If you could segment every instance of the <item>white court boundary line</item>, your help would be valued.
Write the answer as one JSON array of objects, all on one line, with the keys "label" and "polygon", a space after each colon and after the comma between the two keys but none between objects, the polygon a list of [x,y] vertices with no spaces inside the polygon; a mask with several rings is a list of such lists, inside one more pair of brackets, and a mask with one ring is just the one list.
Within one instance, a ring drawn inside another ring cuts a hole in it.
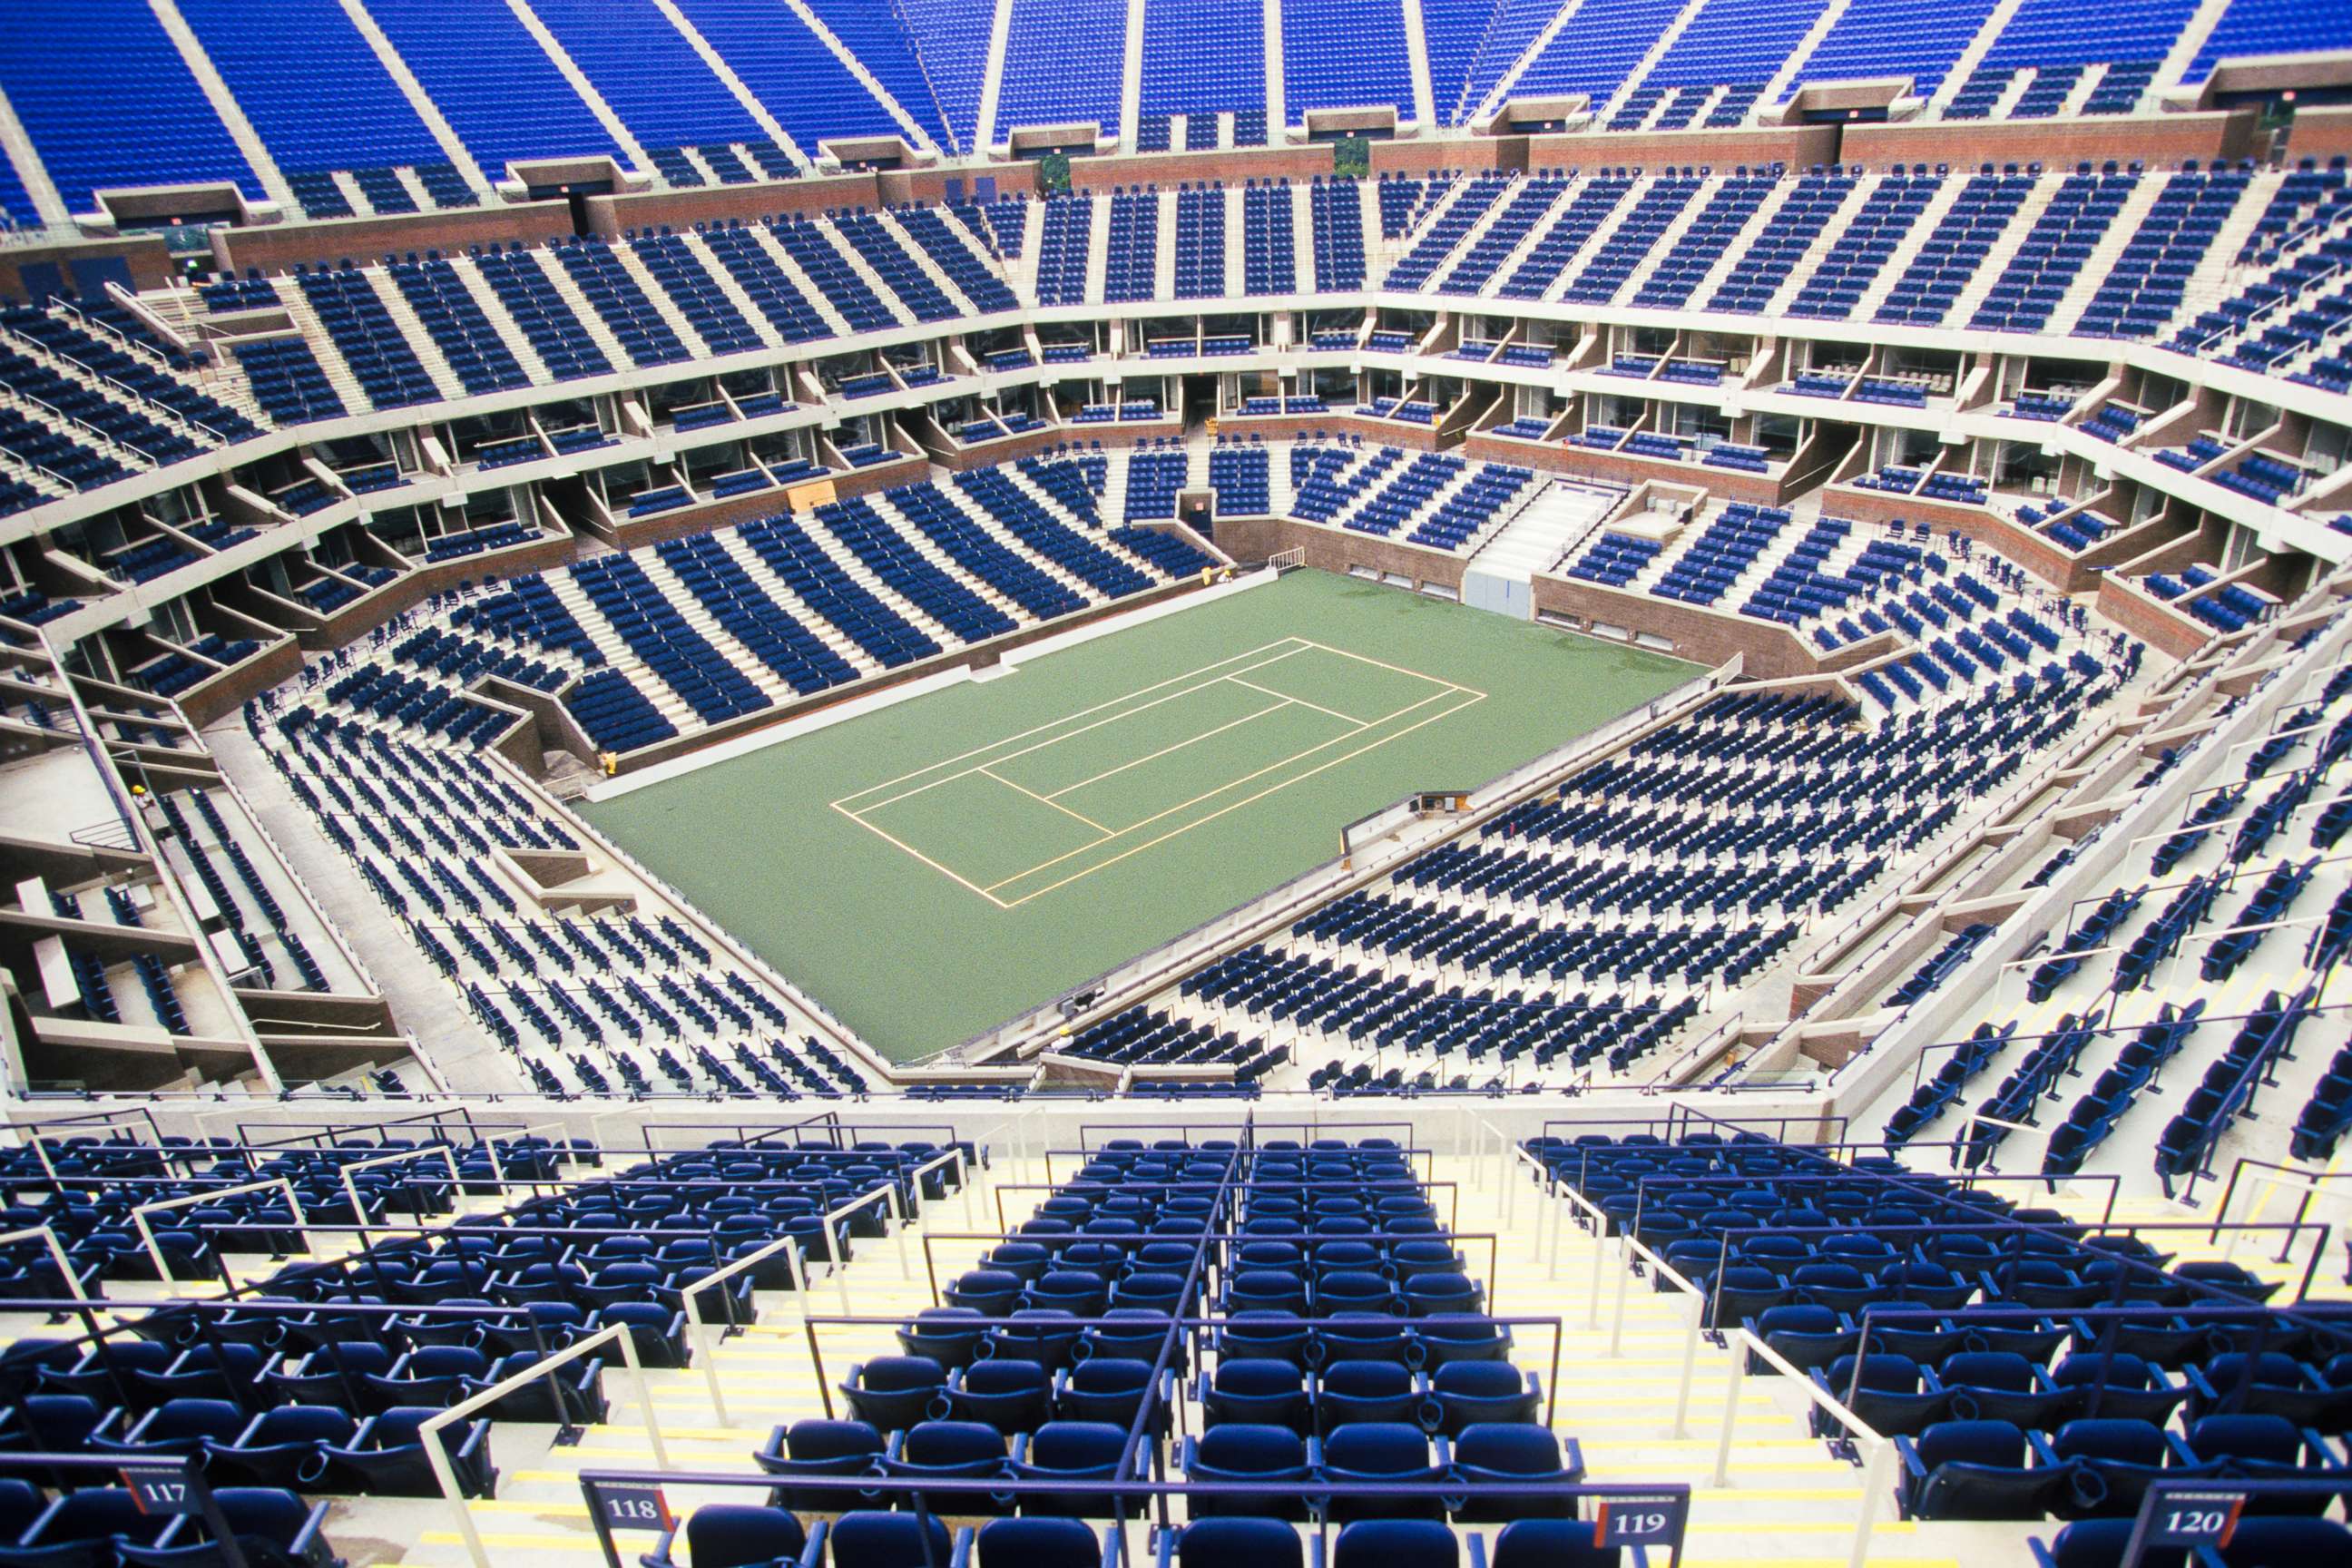
[{"label": "white court boundary line", "polygon": [[[1486,700],[1488,694],[1433,675],[1293,636],[1221,659],[927,765],[830,802],[831,807],[910,857],[1003,910],[1015,908],[1360,756]],[[977,774],[1084,823],[1102,837],[982,887],[875,824],[867,816],[924,792]],[[1290,707],[1303,707],[1352,726],[1348,732],[1312,745],[1113,831],[1060,804],[1059,796]],[[1237,685],[1276,699],[1270,705],[1046,795],[1020,786],[992,771],[997,765],[1221,684]],[[1240,677],[1311,650],[1396,673],[1440,689],[1427,697],[1368,721],[1247,681]],[[997,892],[1278,770],[1287,768],[1429,706],[1461,697],[1439,711],[1141,842],[1009,901]],[[1009,752],[1001,748],[1038,736],[1049,737]],[[954,765],[983,755],[987,760],[961,769]],[[929,781],[882,795],[917,779]]]},{"label": "white court boundary line", "polygon": [[1120,611],[1005,650],[998,665],[978,673],[968,663],[871,691],[861,691],[794,718],[761,725],[728,740],[693,749],[681,755],[591,784],[582,796],[590,805],[614,799],[911,700],[988,677],[1016,671],[1045,657],[1214,604],[1235,595],[1275,584],[1279,574],[1265,569],[1140,607]]}]

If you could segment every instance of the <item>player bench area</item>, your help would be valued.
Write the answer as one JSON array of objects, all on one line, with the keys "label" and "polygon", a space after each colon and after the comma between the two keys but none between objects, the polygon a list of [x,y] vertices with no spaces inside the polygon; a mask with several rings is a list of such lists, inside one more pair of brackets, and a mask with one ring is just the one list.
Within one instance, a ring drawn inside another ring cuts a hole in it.
[{"label": "player bench area", "polygon": [[833,808],[1002,910],[1017,907],[1465,710],[1487,694],[1454,682],[1300,637],[1286,637],[1162,680],[835,800]]}]

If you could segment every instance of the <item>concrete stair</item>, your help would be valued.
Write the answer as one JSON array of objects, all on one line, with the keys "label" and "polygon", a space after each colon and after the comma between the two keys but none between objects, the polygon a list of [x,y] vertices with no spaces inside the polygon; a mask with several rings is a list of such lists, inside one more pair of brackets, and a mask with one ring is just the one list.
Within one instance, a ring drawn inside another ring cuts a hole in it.
[{"label": "concrete stair", "polygon": [[865,676],[883,669],[881,663],[787,585],[735,529],[717,531],[710,536],[763,592],[789,611],[815,637]]},{"label": "concrete stair", "polygon": [[1624,492],[1565,481],[1541,484],[1533,499],[1480,546],[1471,559],[1470,568],[1525,579],[1534,573],[1551,571],[1569,551],[1571,542],[1580,541],[1624,500]]}]

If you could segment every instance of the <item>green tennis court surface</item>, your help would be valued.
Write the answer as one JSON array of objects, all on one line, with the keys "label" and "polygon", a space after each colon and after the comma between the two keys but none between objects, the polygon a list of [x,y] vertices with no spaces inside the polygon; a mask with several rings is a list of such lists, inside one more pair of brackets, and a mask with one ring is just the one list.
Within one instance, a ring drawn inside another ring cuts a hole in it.
[{"label": "green tennis court surface", "polygon": [[1304,573],[1038,659],[1011,674],[917,699],[581,809],[598,827],[896,1060],[924,1056],[994,1026],[1333,857],[1339,826],[1414,791],[1475,786],[1687,679],[1693,666],[1339,577]]},{"label": "green tennis court surface", "polygon": [[1001,910],[1015,908],[1136,855],[1150,852],[1210,822],[1445,721],[1485,698],[1485,693],[1444,679],[1292,637],[1173,677],[833,802],[835,808]]}]

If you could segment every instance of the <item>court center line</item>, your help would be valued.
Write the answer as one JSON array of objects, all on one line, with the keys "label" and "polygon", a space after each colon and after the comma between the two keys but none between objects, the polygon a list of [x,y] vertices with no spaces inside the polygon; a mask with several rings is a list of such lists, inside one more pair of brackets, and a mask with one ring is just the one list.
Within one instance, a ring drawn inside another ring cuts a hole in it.
[{"label": "court center line", "polygon": [[[1300,698],[1289,697],[1287,700],[1352,725],[1359,731],[1370,727],[1370,723]],[[1227,682],[1271,696],[1279,698],[1286,695],[1235,676],[1224,677]]]},{"label": "court center line", "polygon": [[1041,795],[996,773],[984,765],[976,771],[981,775],[1060,812],[1084,824],[1107,837],[1116,837],[1116,832],[1045,795]]},{"label": "court center line", "polygon": [[[1468,688],[1454,688],[1454,692],[1469,696],[1469,700],[1432,715],[1390,735],[1381,737],[1351,752],[1328,761],[1307,772],[1276,783],[1253,795],[1132,847],[1012,901],[1006,908],[1016,908],[1062,886],[1076,881],[1221,816],[1370,752],[1486,700],[1486,694]],[[1438,693],[1432,700],[1448,693]]]},{"label": "court center line", "polygon": [[[1046,748],[1091,731],[1150,710],[1154,708],[1192,695],[1225,681],[1229,677],[1218,676],[1075,729],[1069,730],[1019,750],[990,757],[986,763],[961,769],[885,799],[857,805],[853,814],[875,811],[968,775],[984,767],[999,765]],[[860,800],[865,795],[950,764],[990,751],[992,747],[981,747],[898,778],[842,798],[833,804],[847,808],[843,803]],[[1304,644],[1258,664],[1245,667],[1245,670],[1254,670],[1295,656],[1307,650]],[[1046,725],[992,744],[1002,745],[1052,728]],[[1111,704],[1102,704],[1086,711],[1094,712]],[[1146,687],[1142,690],[1155,690],[1158,687]]]},{"label": "court center line", "polygon": [[1292,704],[1292,700],[1283,699],[1268,706],[1222,725],[1058,790],[1045,798],[1051,800],[1173,752],[1276,711]]},{"label": "court center line", "polygon": [[[1314,746],[1307,748],[1263,766],[1239,777],[1224,781],[1217,785],[1189,799],[1171,805],[1120,830],[1117,837],[1122,837],[1144,827],[1201,802],[1212,799],[1228,790],[1240,786],[1276,770],[1312,756],[1331,747],[1354,739],[1364,731],[1360,730],[1345,735],[1336,737]],[[1459,707],[1446,711],[1456,711],[1472,705],[1476,701],[1485,700],[1485,694],[1464,688],[1459,688],[1434,692],[1429,697],[1385,717],[1382,722],[1398,718],[1434,702],[1442,700],[1450,696],[1467,695],[1472,699],[1472,702],[1461,703]],[[1024,878],[1049,868],[1099,846],[1087,846],[1065,853],[990,885],[991,889],[1004,887]],[[1377,740],[1362,749],[1369,751],[1385,742]],[[1418,723],[1398,733],[1405,733],[1422,726]],[[1150,841],[1156,843],[1173,834],[1162,836]],[[1433,719],[1444,716],[1444,714],[1433,715]],[[1175,832],[1182,832],[1184,828],[1178,828]],[[1421,723],[1425,723],[1431,721],[1424,720]],[[1107,861],[1102,864],[1108,865],[1111,861]],[[1114,859],[1125,857],[1114,857]],[[1202,817],[1202,821],[1210,820]],[[1057,882],[1055,886],[1062,885]],[[1317,772],[1323,771],[1318,768]],[[1087,874],[1082,872],[1077,875]],[[1223,815],[1219,813],[1212,815]]]},{"label": "court center line", "polygon": [[[1004,745],[1051,731],[1059,726],[1129,702],[1132,700],[1197,677],[1206,677],[1189,688],[1137,708],[1124,710],[1114,718],[1156,706],[1158,701],[1182,696],[1223,679],[1208,672],[1250,660],[1278,647],[1286,650],[1265,661],[1270,664],[1308,650],[1315,646],[1303,638],[1286,637],[1138,689],[1013,734],[998,739],[840,797],[835,804],[851,802],[967,759],[981,756]],[[1065,732],[1074,735],[1093,725]],[[1243,673],[1262,665],[1245,665]],[[875,809],[869,805],[857,810]]]}]

